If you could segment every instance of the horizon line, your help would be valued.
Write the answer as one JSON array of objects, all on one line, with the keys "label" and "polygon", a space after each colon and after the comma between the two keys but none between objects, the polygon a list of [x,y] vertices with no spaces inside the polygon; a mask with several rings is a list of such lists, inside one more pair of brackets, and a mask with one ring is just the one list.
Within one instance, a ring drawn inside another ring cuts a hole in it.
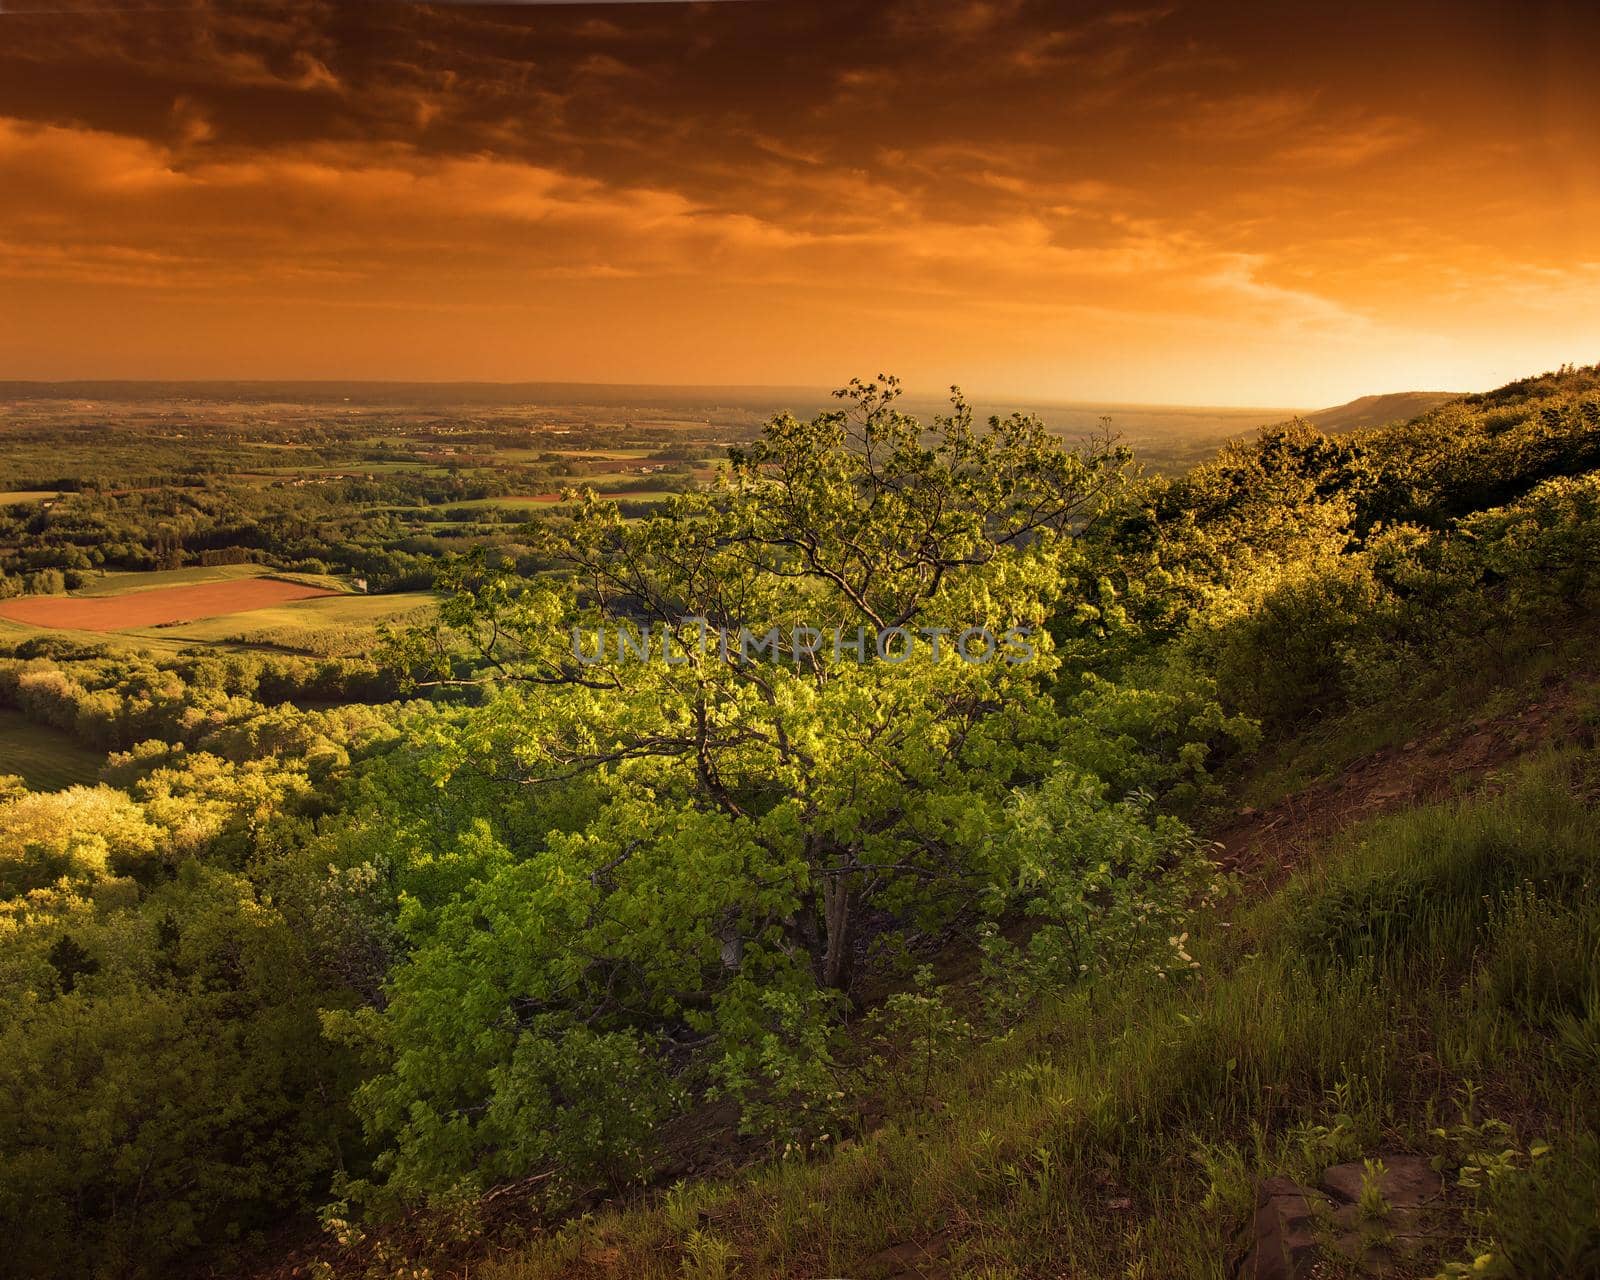
[{"label": "horizon line", "polygon": [[[161,378],[91,377],[83,378],[0,378],[0,397],[15,399],[12,389],[150,387],[193,388],[285,388],[289,387],[419,389],[485,388],[504,389],[529,388],[690,393],[730,393],[765,396],[796,393],[831,400],[839,387],[799,383],[662,383],[638,381],[607,382],[555,379],[445,379],[258,377]],[[1320,412],[1359,400],[1389,395],[1423,394],[1459,396],[1472,392],[1460,390],[1434,390],[1411,387],[1401,390],[1365,393],[1338,404],[1313,407],[1275,403],[1152,401],[1084,398],[1070,399],[1011,392],[973,392],[963,389],[963,395],[970,403],[1015,401],[1057,407],[1121,407],[1154,410],[1211,410]],[[904,399],[948,399],[949,387],[935,391],[902,386]]]}]

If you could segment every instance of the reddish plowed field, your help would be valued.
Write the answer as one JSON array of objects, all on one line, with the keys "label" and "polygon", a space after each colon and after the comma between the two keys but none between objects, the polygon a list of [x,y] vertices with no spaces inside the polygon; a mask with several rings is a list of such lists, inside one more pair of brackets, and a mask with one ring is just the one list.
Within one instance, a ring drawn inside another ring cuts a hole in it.
[{"label": "reddish plowed field", "polygon": [[325,589],[271,578],[251,578],[238,580],[154,589],[111,597],[40,596],[16,598],[0,602],[0,617],[37,626],[102,632],[157,626],[247,611],[295,601],[339,594]]}]

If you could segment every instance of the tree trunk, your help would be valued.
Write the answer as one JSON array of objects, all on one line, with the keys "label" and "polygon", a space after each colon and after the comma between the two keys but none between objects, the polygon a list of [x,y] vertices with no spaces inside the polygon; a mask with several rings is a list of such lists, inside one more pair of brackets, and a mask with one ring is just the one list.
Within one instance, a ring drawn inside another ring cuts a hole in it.
[{"label": "tree trunk", "polygon": [[853,932],[855,891],[847,876],[831,878],[824,886],[823,903],[825,934],[822,980],[824,986],[837,990],[846,990],[853,975]]}]

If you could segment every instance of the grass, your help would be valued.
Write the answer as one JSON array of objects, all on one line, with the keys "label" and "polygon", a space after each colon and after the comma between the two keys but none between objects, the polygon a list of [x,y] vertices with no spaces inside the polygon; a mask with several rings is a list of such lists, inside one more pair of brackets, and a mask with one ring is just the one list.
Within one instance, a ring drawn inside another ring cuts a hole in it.
[{"label": "grass", "polygon": [[[1576,677],[1600,678],[1593,624],[1586,622],[1565,630],[1527,628],[1474,639],[1460,653],[1440,661],[1384,696],[1276,745],[1251,763],[1250,776],[1241,782],[1240,801],[1263,807],[1287,794],[1332,777],[1355,759],[1437,733],[1457,729],[1468,720],[1493,721],[1526,702],[1552,683],[1572,683]],[[1589,709],[1596,724],[1600,722],[1600,705]]]},{"label": "grass", "polygon": [[319,598],[202,619],[139,633],[163,638],[202,642],[224,642],[261,632],[317,631],[333,628],[371,628],[382,622],[434,604],[436,597],[428,591],[387,595],[345,595]]},{"label": "grass", "polygon": [[31,790],[54,791],[78,784],[92,784],[97,781],[104,757],[81,745],[67,734],[52,727],[35,724],[15,710],[0,707],[0,775],[20,775]]},{"label": "grass", "polygon": [[[894,1113],[876,1132],[854,1136],[827,1158],[774,1164],[736,1181],[687,1183],[641,1207],[590,1215],[475,1273],[492,1280],[595,1276],[660,1277],[918,1274],[985,1277],[1222,1277],[1235,1232],[1248,1218],[1257,1175],[1311,1176],[1327,1164],[1400,1149],[1436,1156],[1451,1168],[1463,1134],[1490,1118],[1506,1124],[1507,1175],[1479,1193],[1455,1193],[1477,1236],[1519,1277],[1579,1277],[1600,1275],[1600,1162],[1593,1124],[1600,1109],[1600,756],[1569,750],[1525,763],[1502,793],[1430,806],[1360,827],[1271,901],[1197,931],[1202,974],[1183,988],[1141,979],[1069,993],[1006,1038],[980,1047],[937,1085],[931,1107]],[[1536,1137],[1549,1139],[1555,1153],[1535,1168],[1527,1152]],[[1412,1274],[1433,1274],[1447,1259],[1433,1258]],[[1467,1098],[1468,1116],[1441,1127]],[[1458,1258],[1469,1229],[1445,1253]]]},{"label": "grass", "polygon": [[23,490],[14,491],[0,491],[0,506],[5,506],[28,503],[34,503],[54,499],[61,496],[59,491]]},{"label": "grass", "polygon": [[74,596],[93,597],[110,597],[169,587],[200,585],[216,582],[227,582],[260,577],[270,577],[332,591],[347,592],[351,589],[346,581],[333,575],[279,571],[268,566],[253,563],[211,566],[195,566],[174,570],[110,573],[94,579],[69,594]]},{"label": "grass", "polygon": [[337,591],[343,594],[220,615],[167,626],[101,633],[60,628],[45,629],[0,618],[0,639],[21,639],[49,633],[72,637],[103,647],[173,654],[200,646],[233,649],[279,648],[317,654],[357,652],[374,634],[378,624],[432,605],[437,597],[428,592],[370,595],[350,592],[342,580],[326,575],[277,572],[263,565],[198,566],[177,570],[104,575],[73,595],[112,597],[149,589],[269,576]]},{"label": "grass", "polygon": [[154,636],[129,635],[115,632],[96,632],[62,628],[41,628],[0,617],[0,642],[13,643],[46,635],[60,636],[108,651],[129,652],[145,652],[157,654],[176,655],[193,646],[166,639],[158,639]]},{"label": "grass", "polygon": [[173,570],[108,573],[92,580],[71,593],[77,596],[115,596],[140,591],[176,586],[195,585],[271,575],[276,576],[271,568],[258,564],[234,564],[211,566],[196,566]]}]

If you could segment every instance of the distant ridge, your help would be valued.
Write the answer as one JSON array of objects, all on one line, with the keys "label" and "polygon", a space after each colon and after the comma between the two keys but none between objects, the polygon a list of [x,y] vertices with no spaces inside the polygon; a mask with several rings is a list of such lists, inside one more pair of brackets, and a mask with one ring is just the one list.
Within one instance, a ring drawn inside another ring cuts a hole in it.
[{"label": "distant ridge", "polygon": [[1413,391],[1363,396],[1344,404],[1303,415],[1305,420],[1325,431],[1335,433],[1353,431],[1416,417],[1463,394],[1459,392]]}]

